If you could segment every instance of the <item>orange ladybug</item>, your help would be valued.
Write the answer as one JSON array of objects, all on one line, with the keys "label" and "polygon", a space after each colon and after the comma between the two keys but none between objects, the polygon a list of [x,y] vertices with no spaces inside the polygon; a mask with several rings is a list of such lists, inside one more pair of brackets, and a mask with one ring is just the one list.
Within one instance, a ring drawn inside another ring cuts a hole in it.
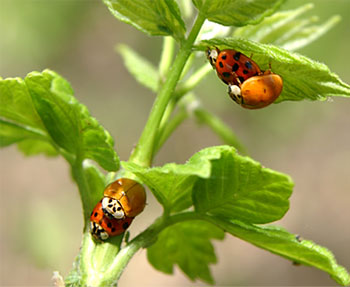
[{"label": "orange ladybug", "polygon": [[102,200],[97,203],[97,204],[93,210],[90,217],[90,231],[93,237],[99,240],[105,240],[111,237],[119,235],[126,231],[126,230],[130,225],[133,220],[133,217],[128,217],[124,219],[111,219],[106,216],[105,215],[102,210]]},{"label": "orange ladybug", "polygon": [[104,191],[104,197],[102,200],[102,209],[106,216],[110,218],[122,219],[128,217],[134,217],[141,213],[145,207],[146,201],[146,195],[145,190],[143,186],[137,182],[131,179],[125,178],[120,178],[106,187]]},{"label": "orange ladybug", "polygon": [[207,57],[210,63],[216,70],[218,77],[226,84],[237,85],[241,84],[249,78],[258,75],[262,73],[258,65],[251,59],[242,53],[232,49],[227,49],[221,51],[217,48],[212,49],[208,48],[207,51]]},{"label": "orange ladybug", "polygon": [[239,86],[235,85],[228,85],[228,91],[229,95],[235,102],[239,104],[243,107],[249,109],[257,109],[265,107],[274,102],[278,98],[282,91],[283,87],[283,79],[279,75],[272,73],[269,69],[263,73],[265,74],[255,76],[250,78],[246,80]]}]

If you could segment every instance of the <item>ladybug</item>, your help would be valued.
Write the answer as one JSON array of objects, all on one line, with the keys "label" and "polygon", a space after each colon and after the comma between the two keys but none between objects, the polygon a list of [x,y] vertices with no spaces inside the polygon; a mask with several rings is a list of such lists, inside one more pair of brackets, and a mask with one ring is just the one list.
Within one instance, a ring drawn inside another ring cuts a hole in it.
[{"label": "ladybug", "polygon": [[133,220],[133,217],[128,217],[121,220],[108,218],[103,212],[102,207],[102,200],[97,203],[97,204],[93,210],[90,217],[90,231],[92,235],[95,239],[101,240],[105,240],[111,237],[119,235],[126,231],[126,230],[130,225]]},{"label": "ladybug", "polygon": [[258,65],[251,59],[242,53],[232,49],[227,49],[221,51],[217,48],[212,49],[208,48],[207,53],[207,57],[210,63],[216,70],[218,77],[226,84],[237,85],[241,84],[249,78],[258,75],[262,73]]},{"label": "ladybug", "polygon": [[282,77],[278,75],[271,72],[271,70],[267,70],[263,74],[251,77],[238,86],[236,85],[228,85],[228,91],[229,95],[235,102],[239,104],[243,107],[249,109],[257,109],[262,108],[267,106],[276,100],[281,93],[283,88],[283,82]]},{"label": "ladybug", "polygon": [[145,190],[143,186],[137,182],[131,179],[125,178],[120,178],[106,187],[104,191],[104,197],[102,200],[102,209],[106,216],[112,218],[121,219],[129,217],[134,217],[141,213],[145,207],[146,201],[146,195]]}]

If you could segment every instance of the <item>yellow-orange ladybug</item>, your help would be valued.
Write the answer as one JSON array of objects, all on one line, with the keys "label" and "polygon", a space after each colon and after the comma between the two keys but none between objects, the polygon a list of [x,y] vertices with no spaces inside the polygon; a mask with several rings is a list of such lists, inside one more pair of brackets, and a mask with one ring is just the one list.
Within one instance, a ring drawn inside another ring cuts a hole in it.
[{"label": "yellow-orange ladybug", "polygon": [[141,213],[145,207],[146,201],[146,195],[145,190],[143,186],[137,182],[131,179],[125,178],[120,178],[109,185],[105,188],[104,193],[104,197],[102,200],[102,209],[106,216],[110,218],[122,219],[126,217],[134,217]]},{"label": "yellow-orange ladybug", "polygon": [[229,85],[228,90],[229,95],[235,102],[239,104],[243,107],[249,109],[257,109],[265,107],[274,102],[278,98],[282,91],[283,87],[283,82],[282,77],[278,75],[273,73],[268,69],[264,74],[251,77],[244,81],[240,86],[234,85]]}]

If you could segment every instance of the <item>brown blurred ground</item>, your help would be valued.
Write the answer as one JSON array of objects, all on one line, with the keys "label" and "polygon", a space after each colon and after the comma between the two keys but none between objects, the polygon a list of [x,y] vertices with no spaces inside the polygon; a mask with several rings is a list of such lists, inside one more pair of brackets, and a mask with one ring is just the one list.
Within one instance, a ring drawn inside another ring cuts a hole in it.
[{"label": "brown blurred ground", "polygon": [[[1,29],[0,34],[0,73],[1,77],[22,76],[33,70],[54,69],[71,82],[78,99],[87,105],[93,115],[108,129],[115,139],[116,148],[122,160],[126,160],[143,127],[154,97],[151,92],[137,84],[124,68],[121,58],[112,50],[116,43],[126,43],[157,64],[161,42],[160,38],[151,38],[114,19],[99,1],[60,1],[2,0],[0,10]],[[336,98],[332,101],[317,103],[285,103],[257,111],[242,110],[225,95],[225,89],[213,72],[196,92],[205,106],[221,116],[235,131],[246,145],[252,157],[268,167],[287,173],[292,176],[296,184],[291,200],[291,209],[279,224],[291,231],[327,247],[333,251],[339,263],[350,270],[350,99]],[[42,156],[25,158],[13,146],[0,151],[1,209],[0,285],[19,285],[28,286],[49,285],[53,269],[67,275],[80,244],[82,223],[78,193],[70,177],[67,164],[60,158],[48,159]],[[304,266],[295,267],[288,261],[227,235],[224,242],[215,242],[219,263],[212,268],[217,285],[263,285],[267,286],[292,285],[335,285],[326,273]],[[300,52],[312,58],[325,63],[346,82],[350,83],[349,56],[350,46],[349,27],[350,2],[338,0],[314,1],[316,6],[312,13],[320,16],[323,21],[335,13],[343,16],[342,22],[328,34]],[[222,144],[208,129],[187,121],[171,138],[161,151],[154,164],[161,164],[171,161],[182,163],[202,147]],[[165,275],[153,269],[148,263],[144,252],[139,252],[132,260],[120,281],[120,286],[194,286],[177,268],[174,276]],[[146,227],[161,211],[160,207],[150,194],[149,203],[143,215],[132,224],[131,236]],[[296,7],[305,1],[291,1],[284,8]]]}]

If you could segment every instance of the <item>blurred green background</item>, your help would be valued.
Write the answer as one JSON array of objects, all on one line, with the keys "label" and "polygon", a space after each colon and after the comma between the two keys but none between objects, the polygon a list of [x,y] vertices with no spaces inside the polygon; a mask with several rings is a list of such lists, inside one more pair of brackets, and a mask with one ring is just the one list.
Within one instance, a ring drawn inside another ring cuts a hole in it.
[{"label": "blurred green background", "polygon": [[[142,130],[154,98],[152,93],[135,82],[125,69],[120,56],[113,51],[116,43],[126,43],[157,65],[161,48],[161,38],[146,36],[133,28],[114,19],[101,1],[61,0],[0,0],[0,76],[5,77],[23,76],[34,70],[53,69],[70,81],[78,98],[113,136],[121,159],[127,159]],[[233,129],[246,145],[251,156],[266,166],[291,175],[296,185],[291,200],[291,209],[279,224],[293,232],[327,247],[333,251],[339,263],[350,270],[350,99],[338,98],[324,102],[287,102],[256,111],[243,110],[226,96],[226,90],[213,71],[196,91],[204,106],[219,115]],[[66,276],[79,249],[83,222],[78,192],[70,177],[68,166],[61,158],[46,158],[42,156],[26,158],[13,146],[0,151],[1,202],[0,285],[49,285],[53,270],[58,270]],[[219,262],[212,269],[217,285],[334,285],[326,273],[304,266],[294,266],[288,261],[227,235],[225,242],[215,242]],[[325,63],[346,82],[350,84],[350,0],[292,0],[281,9],[294,8],[312,1],[316,6],[307,15],[318,15],[322,23],[334,14],[342,15],[342,21],[327,34],[299,52],[311,58]],[[182,163],[201,148],[222,143],[208,128],[199,126],[189,119],[173,135],[156,158],[155,165],[171,161]],[[143,251],[135,255],[120,281],[120,286],[183,286],[204,285],[198,281],[194,285],[176,268],[174,276],[168,276],[151,268]],[[144,214],[136,219],[130,230],[132,236],[149,225],[161,210],[150,193]]]}]

